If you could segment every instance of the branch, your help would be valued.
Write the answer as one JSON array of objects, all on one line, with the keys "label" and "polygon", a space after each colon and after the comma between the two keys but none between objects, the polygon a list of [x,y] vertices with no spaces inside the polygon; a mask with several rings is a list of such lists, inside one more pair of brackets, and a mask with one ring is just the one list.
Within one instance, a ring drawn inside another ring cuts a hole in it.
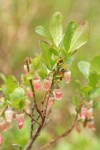
[{"label": "branch", "polygon": [[46,103],[46,107],[44,113],[45,118],[46,116],[46,115],[48,103],[49,98],[52,91],[52,86],[53,88],[55,78],[59,71],[60,67],[60,65],[63,61],[62,57],[61,59],[60,57],[57,63],[56,69],[53,74],[52,83],[51,81],[51,86],[48,92],[48,95]]},{"label": "branch", "polygon": [[[32,124],[33,120],[31,118],[31,127],[30,134],[30,138],[32,138],[33,132],[33,122]],[[34,110],[35,106],[33,106],[32,109],[32,117],[34,114]],[[37,118],[36,121],[38,121]]]},{"label": "branch", "polygon": [[24,150],[30,150],[32,146],[34,141],[35,141],[39,134],[44,124],[44,118],[42,121],[42,125],[38,127],[37,131],[35,133],[26,146]]},{"label": "branch", "polygon": [[63,138],[69,135],[73,130],[76,124],[78,117],[78,112],[75,118],[74,122],[70,129],[66,131],[62,134],[54,139],[53,139],[43,146],[37,149],[38,150],[42,150],[46,149],[50,146],[55,143],[62,138]]},{"label": "branch", "polygon": [[[40,112],[39,113],[42,118],[42,122],[40,126],[39,126],[37,130],[33,136],[34,137],[31,137],[30,141],[29,141],[24,150],[30,150],[34,142],[37,138],[41,131],[44,124],[46,118],[47,106],[48,102],[52,89],[52,88],[54,84],[55,76],[56,76],[58,72],[60,67],[60,63],[62,62],[62,58],[61,57],[58,61],[57,66],[57,68],[54,72],[51,85],[50,90],[49,90],[47,99],[46,103],[46,107],[42,115],[41,109],[40,111],[39,109]],[[33,92],[34,101],[36,108],[36,109],[38,113],[38,108],[36,102],[35,94],[34,89],[34,87],[32,83],[32,80],[30,80],[31,87]],[[28,69],[29,67],[29,65],[27,61],[26,60],[27,64]],[[46,98],[46,94],[44,97]],[[44,100],[45,102],[45,99]]]},{"label": "branch", "polygon": [[[33,96],[34,100],[34,104],[36,108],[37,111],[43,120],[42,112],[41,114],[40,108],[39,110],[36,100],[36,97],[34,87],[32,80],[33,79],[29,80],[32,91]],[[29,64],[29,58],[26,59],[26,63],[28,71],[29,72],[30,71]]]},{"label": "branch", "polygon": [[35,122],[39,125],[41,126],[41,124],[36,120],[31,116],[33,115],[28,114],[24,109],[24,111],[28,117],[29,116],[32,120],[32,123],[34,121]]}]

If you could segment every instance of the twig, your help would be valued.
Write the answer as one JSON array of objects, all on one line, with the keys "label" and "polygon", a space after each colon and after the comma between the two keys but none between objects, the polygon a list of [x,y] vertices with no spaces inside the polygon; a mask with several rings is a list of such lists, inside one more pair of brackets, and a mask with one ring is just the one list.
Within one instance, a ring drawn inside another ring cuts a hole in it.
[{"label": "twig", "polygon": [[[34,125],[36,122],[34,121],[32,121],[32,125]],[[38,120],[40,117],[39,115],[36,120],[37,122]],[[40,123],[40,125],[41,125],[41,124]]]},{"label": "twig", "polygon": [[78,117],[78,112],[75,118],[74,122],[70,129],[66,131],[62,134],[54,139],[53,139],[43,146],[37,149],[38,150],[43,150],[47,148],[53,144],[55,143],[62,138],[63,138],[69,135],[73,130],[76,124]]},{"label": "twig", "polygon": [[32,121],[36,122],[38,125],[41,125],[38,121],[33,118],[32,115],[28,114],[24,109],[24,111],[27,115],[28,116],[32,119]]},{"label": "twig", "polygon": [[[33,132],[33,120],[31,118],[31,127],[30,134],[30,138],[32,138]],[[35,107],[34,105],[32,108],[32,117],[34,115],[34,111]],[[38,121],[37,118],[36,121]]]},{"label": "twig", "polygon": [[[33,79],[29,80],[32,91],[33,96],[34,100],[34,104],[36,108],[37,111],[43,120],[42,112],[41,114],[40,108],[39,110],[36,100],[36,97],[34,87],[32,80]],[[27,58],[26,61],[26,63],[28,71],[30,71],[29,64],[29,58]]]},{"label": "twig", "polygon": [[30,150],[32,146],[34,141],[35,141],[39,134],[44,124],[44,118],[42,121],[42,125],[38,127],[38,128],[34,135],[30,140],[26,146],[24,150]]},{"label": "twig", "polygon": [[63,61],[62,58],[59,58],[56,69],[53,74],[53,76],[50,88],[48,94],[47,100],[46,103],[46,107],[44,113],[45,118],[46,116],[47,109],[48,101],[52,90],[53,84],[54,86],[54,81],[56,76],[59,71],[60,67],[60,65],[62,62]]}]

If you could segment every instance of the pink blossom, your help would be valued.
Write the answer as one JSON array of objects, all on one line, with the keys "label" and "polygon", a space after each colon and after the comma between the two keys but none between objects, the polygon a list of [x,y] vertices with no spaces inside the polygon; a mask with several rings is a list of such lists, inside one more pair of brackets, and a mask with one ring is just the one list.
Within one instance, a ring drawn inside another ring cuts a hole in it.
[{"label": "pink blossom", "polygon": [[71,72],[70,71],[66,71],[64,74],[64,76],[66,83],[70,83],[71,79]]},{"label": "pink blossom", "polygon": [[82,107],[81,110],[81,114],[80,115],[81,119],[85,120],[86,119],[87,109],[86,107]]},{"label": "pink blossom", "polygon": [[17,114],[16,115],[16,119],[18,124],[18,128],[21,129],[23,127],[24,123],[24,113],[19,113]]},{"label": "pink blossom", "polygon": [[51,81],[48,79],[44,79],[44,90],[47,91],[49,90],[51,85]]},{"label": "pink blossom", "polygon": [[34,87],[39,91],[41,91],[41,86],[40,79],[39,78],[35,78],[34,81]]},{"label": "pink blossom", "polygon": [[11,122],[13,117],[13,110],[9,109],[8,108],[5,112],[5,117],[7,121],[7,122]]},{"label": "pink blossom", "polygon": [[61,100],[62,98],[62,92],[60,88],[58,88],[54,90],[54,95],[56,100]]}]

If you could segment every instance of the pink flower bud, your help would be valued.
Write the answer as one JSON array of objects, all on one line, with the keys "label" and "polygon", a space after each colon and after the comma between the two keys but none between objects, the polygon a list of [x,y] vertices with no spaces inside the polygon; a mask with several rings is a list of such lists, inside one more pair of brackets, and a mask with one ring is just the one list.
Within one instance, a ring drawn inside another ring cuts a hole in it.
[{"label": "pink flower bud", "polygon": [[27,96],[30,98],[34,97],[33,96],[33,95],[32,91],[28,88],[27,89]]},{"label": "pink flower bud", "polygon": [[24,68],[25,74],[29,74],[28,73],[27,65],[24,65]]},{"label": "pink flower bud", "polygon": [[2,143],[2,135],[0,133],[0,146]]},{"label": "pink flower bud", "polygon": [[48,107],[51,108],[54,103],[54,96],[51,96],[48,101]]},{"label": "pink flower bud", "polygon": [[7,124],[5,119],[1,118],[0,121],[0,130],[1,132],[5,132],[7,128]]},{"label": "pink flower bud", "polygon": [[86,107],[82,107],[81,109],[81,113],[80,116],[82,120],[85,120],[86,119],[87,109]]},{"label": "pink flower bud", "polygon": [[51,81],[47,78],[48,79],[44,79],[44,90],[47,91],[49,90],[51,85]]},{"label": "pink flower bud", "polygon": [[24,113],[17,113],[16,115],[16,119],[18,124],[18,128],[21,129],[23,127],[24,123]]},{"label": "pink flower bud", "polygon": [[56,88],[54,91],[54,95],[56,100],[61,100],[62,98],[62,92],[60,88]]},{"label": "pink flower bud", "polygon": [[41,86],[40,79],[39,78],[35,78],[34,81],[34,87],[39,91],[41,91]]},{"label": "pink flower bud", "polygon": [[87,110],[87,118],[89,119],[93,119],[94,118],[93,113],[93,108],[91,108]]},{"label": "pink flower bud", "polygon": [[5,112],[5,117],[7,121],[7,122],[11,122],[13,117],[13,111],[11,109],[7,109]]},{"label": "pink flower bud", "polygon": [[94,124],[94,120],[92,120],[88,122],[88,128],[92,130],[93,131],[97,130],[96,129]]},{"label": "pink flower bud", "polygon": [[64,74],[64,76],[66,83],[70,83],[71,79],[71,72],[70,71],[66,71]]}]

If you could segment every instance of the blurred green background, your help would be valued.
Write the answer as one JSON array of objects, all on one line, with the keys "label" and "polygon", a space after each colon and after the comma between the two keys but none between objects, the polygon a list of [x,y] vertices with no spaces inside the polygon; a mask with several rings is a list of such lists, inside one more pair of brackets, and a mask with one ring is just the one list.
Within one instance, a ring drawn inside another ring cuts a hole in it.
[{"label": "blurred green background", "polygon": [[[25,57],[29,56],[33,57],[40,51],[39,44],[39,39],[43,39],[35,33],[34,30],[36,26],[41,25],[48,27],[49,21],[54,12],[59,11],[63,14],[64,22],[63,21],[64,28],[68,22],[72,20],[79,22],[83,20],[88,20],[90,25],[90,37],[88,43],[79,50],[77,54],[73,65],[71,69],[72,71],[72,82],[69,86],[65,85],[64,90],[65,88],[64,97],[61,102],[55,104],[52,114],[51,120],[47,127],[41,134],[37,143],[35,144],[33,149],[44,143],[52,137],[60,134],[65,129],[69,127],[72,122],[73,112],[74,114],[74,108],[72,104],[71,105],[71,100],[72,96],[76,94],[76,85],[74,84],[74,80],[79,78],[84,82],[84,78],[78,70],[77,62],[81,60],[86,60],[91,61],[94,56],[100,54],[100,0],[41,0],[0,0],[0,72],[7,74],[13,73],[18,79],[20,77],[20,73],[23,72],[23,66]],[[75,131],[68,137],[60,141],[55,145],[47,149],[50,150],[100,150],[100,117],[99,115],[100,111],[96,109],[95,113],[96,119],[95,119],[97,131],[93,133],[87,130],[84,130],[79,134]],[[3,134],[4,141],[2,146],[0,146],[0,150],[13,150],[18,148],[12,148],[12,143],[16,143],[21,144],[24,146],[29,136],[29,120],[27,120],[23,129],[19,131],[14,122],[14,127],[9,130]]]}]

